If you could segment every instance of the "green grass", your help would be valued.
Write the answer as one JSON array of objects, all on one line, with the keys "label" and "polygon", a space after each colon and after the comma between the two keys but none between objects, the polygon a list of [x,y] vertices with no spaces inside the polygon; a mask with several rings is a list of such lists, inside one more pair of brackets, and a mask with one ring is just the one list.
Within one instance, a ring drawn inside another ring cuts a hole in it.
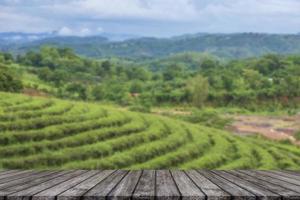
[{"label": "green grass", "polygon": [[170,168],[195,169],[300,169],[300,149],[294,145],[273,142],[260,138],[234,136],[224,131],[161,116],[126,111],[115,106],[59,100],[52,98],[36,98],[20,95],[0,92],[0,168],[9,169],[17,168],[24,169],[112,169],[120,168],[127,169],[155,169]]}]

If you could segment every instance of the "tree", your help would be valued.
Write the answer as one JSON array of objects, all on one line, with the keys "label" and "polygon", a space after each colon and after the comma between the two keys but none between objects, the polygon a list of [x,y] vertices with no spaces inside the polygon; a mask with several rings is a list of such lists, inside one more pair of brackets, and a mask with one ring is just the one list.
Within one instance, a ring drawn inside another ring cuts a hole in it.
[{"label": "tree", "polygon": [[109,74],[110,73],[112,69],[112,65],[110,61],[106,60],[108,61],[104,61],[101,65],[102,68],[106,74]]},{"label": "tree", "polygon": [[97,86],[93,87],[92,91],[92,95],[94,98],[94,99],[98,101],[99,100],[103,100],[105,98],[104,89],[102,85],[95,85]]},{"label": "tree", "polygon": [[22,83],[8,68],[0,66],[0,91],[17,92],[21,91],[23,87]]},{"label": "tree", "polygon": [[72,83],[67,86],[66,91],[72,94],[76,97],[80,99],[85,100],[87,99],[87,90],[85,86],[83,84],[79,83]]},{"label": "tree", "polygon": [[263,75],[261,75],[258,71],[250,69],[244,69],[243,71],[243,75],[244,79],[248,82],[247,83],[251,89],[260,89],[262,88],[264,83],[264,79]]},{"label": "tree", "polygon": [[141,93],[143,89],[143,83],[140,81],[135,81],[131,83],[130,89],[130,93]]},{"label": "tree", "polygon": [[168,65],[163,73],[163,77],[165,81],[169,81],[172,80],[177,77],[181,77],[184,73],[184,66],[181,64],[171,64],[173,65]]},{"label": "tree", "polygon": [[209,83],[207,79],[200,74],[188,81],[187,86],[187,87],[189,94],[191,103],[195,106],[199,108],[201,108],[204,104],[204,103],[208,96],[209,88]]}]

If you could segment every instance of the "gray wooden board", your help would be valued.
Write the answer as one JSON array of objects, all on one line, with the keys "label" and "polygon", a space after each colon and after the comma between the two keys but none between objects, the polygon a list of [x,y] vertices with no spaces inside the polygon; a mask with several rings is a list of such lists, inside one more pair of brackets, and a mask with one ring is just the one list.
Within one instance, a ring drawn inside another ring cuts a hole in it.
[{"label": "gray wooden board", "polygon": [[164,199],[171,200],[179,200],[181,195],[180,194],[175,183],[171,174],[170,171],[166,170],[157,170],[156,175],[156,199],[160,200]]},{"label": "gray wooden board", "polygon": [[193,181],[205,194],[208,200],[227,200],[231,199],[231,196],[226,192],[212,182],[204,176],[199,173],[196,170],[186,171],[187,174]]},{"label": "gray wooden board", "polygon": [[87,192],[98,184],[102,181],[108,176],[114,172],[114,170],[104,170],[91,177],[79,184],[67,190],[59,195],[58,194],[57,200],[80,200],[81,196],[82,196]]},{"label": "gray wooden board", "polygon": [[81,174],[86,171],[80,170],[76,171],[71,171],[62,172],[55,174],[48,176],[50,177],[45,178],[45,177],[38,179],[35,180],[34,183],[23,185],[20,187],[16,187],[12,188],[13,194],[10,190],[10,194],[7,196],[7,200],[14,200],[31,199],[31,197],[39,192],[54,186],[60,183],[70,179]]},{"label": "gray wooden board", "polygon": [[18,171],[20,170],[3,170],[1,171],[0,172],[0,176],[6,174],[13,173]]},{"label": "gray wooden board", "polygon": [[79,184],[89,178],[98,173],[99,172],[95,170],[91,170],[79,175],[80,176],[75,176],[68,180],[49,188],[40,192],[36,194],[32,197],[32,200],[54,200],[56,196],[73,187]]},{"label": "gray wooden board", "polygon": [[183,200],[203,200],[205,199],[205,195],[197,186],[186,174],[184,171],[174,170],[172,170],[171,173],[179,190]]},{"label": "gray wooden board", "polygon": [[295,178],[296,177],[292,178],[294,177],[291,178],[283,175],[279,175],[268,171],[260,171],[256,173],[264,175],[274,178],[272,179],[277,179],[285,181],[289,183],[290,183],[300,186],[300,180]]},{"label": "gray wooden board", "polygon": [[[263,172],[259,171],[249,171],[241,170],[241,172],[251,175],[259,179],[262,179],[268,181],[268,182],[276,184],[284,188],[287,188],[294,191],[299,192],[300,192],[300,186],[286,181],[284,179],[286,178],[279,176],[272,176],[267,175]],[[289,181],[292,179],[288,179]]]},{"label": "gray wooden board", "polygon": [[133,199],[136,200],[154,200],[155,198],[155,180],[156,174],[155,170],[144,170],[140,179],[133,194]]},{"label": "gray wooden board", "polygon": [[212,171],[212,172],[237,185],[249,191],[257,197],[257,199],[267,199],[274,200],[281,199],[281,196],[275,193],[256,184],[249,181],[250,180],[240,178],[229,173],[224,171]]},{"label": "gray wooden board", "polygon": [[230,194],[233,198],[234,199],[240,199],[251,200],[255,200],[256,198],[256,196],[248,191],[233,183],[211,172],[207,171],[199,171],[199,173],[206,177],[208,179],[212,182],[217,185],[223,190]]},{"label": "gray wooden board", "polygon": [[118,184],[108,195],[108,199],[115,200],[120,200],[122,199],[126,200],[130,200],[134,191],[141,176],[142,172],[143,171],[130,171]]},{"label": "gray wooden board", "polygon": [[256,174],[247,174],[246,171],[239,172],[237,171],[231,171],[227,173],[229,173],[248,181],[259,186],[269,190],[282,196],[284,200],[285,199],[296,199],[300,197],[300,193],[298,193],[288,188],[282,187],[280,185],[281,182],[279,182],[279,186],[277,182],[271,179],[260,176]]},{"label": "gray wooden board", "polygon": [[47,177],[52,174],[57,173],[54,171],[46,171],[44,172],[41,171],[37,172],[31,172],[27,174],[22,174],[22,176],[20,175],[18,179],[13,179],[10,181],[5,182],[0,184],[0,189],[2,189],[6,188],[23,184],[33,181],[39,178],[47,176]]},{"label": "gray wooden board", "polygon": [[33,171],[29,170],[30,171],[24,171],[23,173],[11,174],[12,175],[7,174],[7,176],[2,178],[1,180],[0,178],[0,184],[4,184],[8,182],[9,181],[17,180],[18,179],[28,176],[38,173],[38,172]]},{"label": "gray wooden board", "polygon": [[280,170],[280,172],[282,172],[293,175],[300,176],[300,171],[296,171],[286,170]]},{"label": "gray wooden board", "polygon": [[281,176],[286,177],[293,179],[298,180],[300,181],[300,176],[293,174],[291,174],[279,171],[270,171],[271,173],[276,174]]},{"label": "gray wooden board", "polygon": [[6,188],[0,189],[0,200],[4,199],[7,195],[20,191],[24,190],[25,189],[30,188],[42,182],[42,180],[45,180],[50,179],[56,176],[59,176],[68,172],[60,172],[62,173],[57,173],[46,177],[34,179],[33,181],[27,182],[23,184]]},{"label": "gray wooden board", "polygon": [[135,171],[119,170],[89,170],[49,171],[32,171],[10,170],[0,172],[0,200],[132,200],[166,200],[227,200],[231,199],[238,200],[242,199],[249,200],[278,200],[276,199],[293,200],[300,199],[300,177],[298,172],[290,171],[271,171],[237,170],[222,171],[212,170],[192,170],[188,171],[180,170],[139,170]]},{"label": "gray wooden board", "polygon": [[25,171],[16,171],[12,173],[4,174],[0,176],[0,183],[6,182],[7,180],[11,180],[15,178],[18,179],[20,175],[34,172],[31,170],[27,170]]},{"label": "gray wooden board", "polygon": [[112,174],[85,194],[83,197],[84,200],[105,200],[107,195],[109,194],[124,177],[128,172],[129,171],[122,170],[118,170]]}]

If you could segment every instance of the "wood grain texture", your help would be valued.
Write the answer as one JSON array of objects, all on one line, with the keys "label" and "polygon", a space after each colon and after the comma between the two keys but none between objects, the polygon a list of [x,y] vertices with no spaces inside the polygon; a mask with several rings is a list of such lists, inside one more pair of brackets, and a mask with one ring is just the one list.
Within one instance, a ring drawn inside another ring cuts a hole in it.
[{"label": "wood grain texture", "polygon": [[133,193],[141,176],[142,172],[143,171],[131,171],[126,175],[112,191],[108,194],[107,198],[111,200],[123,200],[121,199],[127,200],[131,199]]},{"label": "wood grain texture", "polygon": [[218,186],[212,182],[204,176],[199,173],[195,170],[190,170],[192,171],[187,171],[187,174],[193,181],[204,193],[207,197],[208,200],[227,200],[231,199],[231,197],[228,193],[223,190]]},{"label": "wood grain texture", "polygon": [[205,199],[205,195],[197,186],[186,174],[184,171],[174,170],[172,170],[171,173],[180,192],[183,200],[203,200]]},{"label": "wood grain texture", "polygon": [[0,172],[0,176],[6,174],[13,173],[21,170],[3,170],[1,171]]},{"label": "wood grain texture", "polygon": [[235,176],[225,171],[212,171],[212,172],[237,185],[240,187],[245,189],[253,194],[258,198],[256,199],[261,199],[277,200],[281,199],[281,196],[269,190],[262,187],[257,184],[253,183],[249,180],[246,178],[247,179],[243,179],[237,176]]},{"label": "wood grain texture", "polygon": [[62,193],[63,192],[77,185],[94,175],[98,173],[98,171],[94,170],[90,171],[88,171],[78,176],[73,177],[70,179],[54,186],[40,192],[32,197],[32,200],[55,200],[55,197]]},{"label": "wood grain texture", "polygon": [[35,173],[35,172],[31,170],[27,170],[25,171],[15,171],[11,173],[0,175],[0,183],[4,183],[8,181],[8,180],[12,180],[17,179],[21,176],[25,174],[25,175],[29,173]]},{"label": "wood grain texture", "polygon": [[280,170],[280,172],[282,172],[293,175],[298,176],[300,176],[300,171],[296,171],[286,170]]},{"label": "wood grain texture", "polygon": [[161,200],[165,199],[166,200],[179,200],[181,195],[180,194],[175,183],[171,174],[169,170],[158,170],[156,173],[156,199]]},{"label": "wood grain texture", "polygon": [[238,200],[300,200],[300,176],[299,172],[293,171],[267,171],[245,170],[231,170],[227,171],[219,170],[140,170],[133,171],[123,170],[80,170],[58,171],[9,170],[0,172],[0,200],[132,200],[203,200],[227,200],[231,199]]},{"label": "wood grain texture", "polygon": [[44,181],[48,180],[54,177],[58,177],[68,172],[60,172],[46,177],[40,178],[35,179],[34,181],[26,182],[23,184],[15,186],[13,186],[6,188],[0,189],[0,200],[4,199],[4,197],[7,197],[7,199],[9,198],[8,196],[13,193],[17,193],[17,192],[21,191],[23,192],[19,194],[21,195],[26,194],[23,190],[30,189],[36,185],[37,185],[43,182]]},{"label": "wood grain texture", "polygon": [[51,175],[47,177],[43,177],[30,182],[24,185],[17,187],[9,188],[12,189],[9,193],[12,193],[7,196],[7,200],[28,200],[32,198],[32,196],[42,191],[68,180],[85,172],[86,171],[80,170],[76,171],[71,171],[61,172]]},{"label": "wood grain texture", "polygon": [[288,177],[285,175],[279,175],[269,171],[257,171],[257,173],[265,176],[268,176],[274,179],[278,179],[286,182],[300,186],[300,181],[297,176],[295,177]]},{"label": "wood grain texture", "polygon": [[133,199],[136,200],[154,200],[155,198],[155,194],[156,172],[153,170],[144,170],[140,179],[133,194]]},{"label": "wood grain texture", "polygon": [[300,197],[300,193],[298,193],[289,188],[286,188],[279,185],[283,182],[277,182],[277,180],[273,180],[268,178],[263,177],[253,173],[247,173],[247,171],[230,171],[229,173],[248,181],[252,183],[276,193],[282,196],[283,199],[296,199]]},{"label": "wood grain texture", "polygon": [[79,184],[69,189],[57,196],[57,200],[80,200],[81,196],[82,196],[98,184],[115,171],[113,170],[105,170],[98,173]]},{"label": "wood grain texture", "polygon": [[57,172],[53,171],[48,171],[42,172],[44,171],[34,172],[33,171],[25,174],[19,175],[17,179],[16,177],[10,180],[10,179],[5,182],[0,184],[0,189],[3,189],[14,186],[15,187],[19,185],[25,184],[29,182],[31,182],[39,178],[46,177]]},{"label": "wood grain texture", "polygon": [[128,172],[129,171],[121,170],[117,170],[117,171],[113,173],[109,176],[103,181],[97,185],[83,196],[83,199],[86,200],[105,200],[107,196],[117,185],[125,176]]},{"label": "wood grain texture", "polygon": [[215,174],[209,171],[199,171],[199,173],[206,177],[208,179],[216,185],[220,187],[223,191],[225,191],[230,194],[233,198],[233,199],[238,200],[242,199],[247,200],[255,200],[256,198],[257,197],[253,194],[244,189],[237,185],[227,180],[222,177]]}]

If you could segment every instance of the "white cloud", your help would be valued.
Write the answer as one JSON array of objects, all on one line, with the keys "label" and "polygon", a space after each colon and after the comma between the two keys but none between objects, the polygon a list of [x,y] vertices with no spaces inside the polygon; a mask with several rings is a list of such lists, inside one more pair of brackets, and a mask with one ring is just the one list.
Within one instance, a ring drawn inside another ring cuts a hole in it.
[{"label": "white cloud", "polygon": [[97,31],[101,33],[102,32],[105,30],[101,27],[99,27],[98,26]]},{"label": "white cloud", "polygon": [[78,35],[81,36],[87,36],[92,35],[92,31],[91,33],[90,29],[86,28],[82,28],[79,32]]},{"label": "white cloud", "polygon": [[48,8],[54,11],[58,12],[67,16],[75,15],[88,17],[92,19],[134,19],[163,20],[172,20],[179,21],[188,20],[197,16],[197,12],[194,6],[190,0],[176,0],[176,4],[174,0],[110,0],[80,0],[76,1],[72,1],[67,4],[56,4]]},{"label": "white cloud", "polygon": [[48,20],[45,19],[38,16],[34,16],[24,13],[21,12],[9,7],[0,6],[0,32],[16,31],[35,32],[50,31],[52,28]]},{"label": "white cloud", "polygon": [[63,0],[0,0],[0,31],[5,31],[22,30],[35,32],[40,31],[59,30],[60,35],[71,35],[84,36],[102,33],[104,28],[106,32],[122,31],[124,33],[140,31],[140,33],[150,32],[159,34],[165,32],[174,32],[173,34],[185,32],[241,32],[245,31],[268,32],[300,32],[300,0]]},{"label": "white cloud", "polygon": [[65,26],[66,27],[62,27],[58,32],[58,35],[65,36],[69,36],[73,35],[73,31],[69,28]]},{"label": "white cloud", "polygon": [[78,30],[76,29],[72,29],[68,27],[64,26],[65,27],[60,28],[58,32],[58,35],[63,36],[79,36],[81,37],[93,35],[92,31],[90,29],[86,28],[82,28]]}]

